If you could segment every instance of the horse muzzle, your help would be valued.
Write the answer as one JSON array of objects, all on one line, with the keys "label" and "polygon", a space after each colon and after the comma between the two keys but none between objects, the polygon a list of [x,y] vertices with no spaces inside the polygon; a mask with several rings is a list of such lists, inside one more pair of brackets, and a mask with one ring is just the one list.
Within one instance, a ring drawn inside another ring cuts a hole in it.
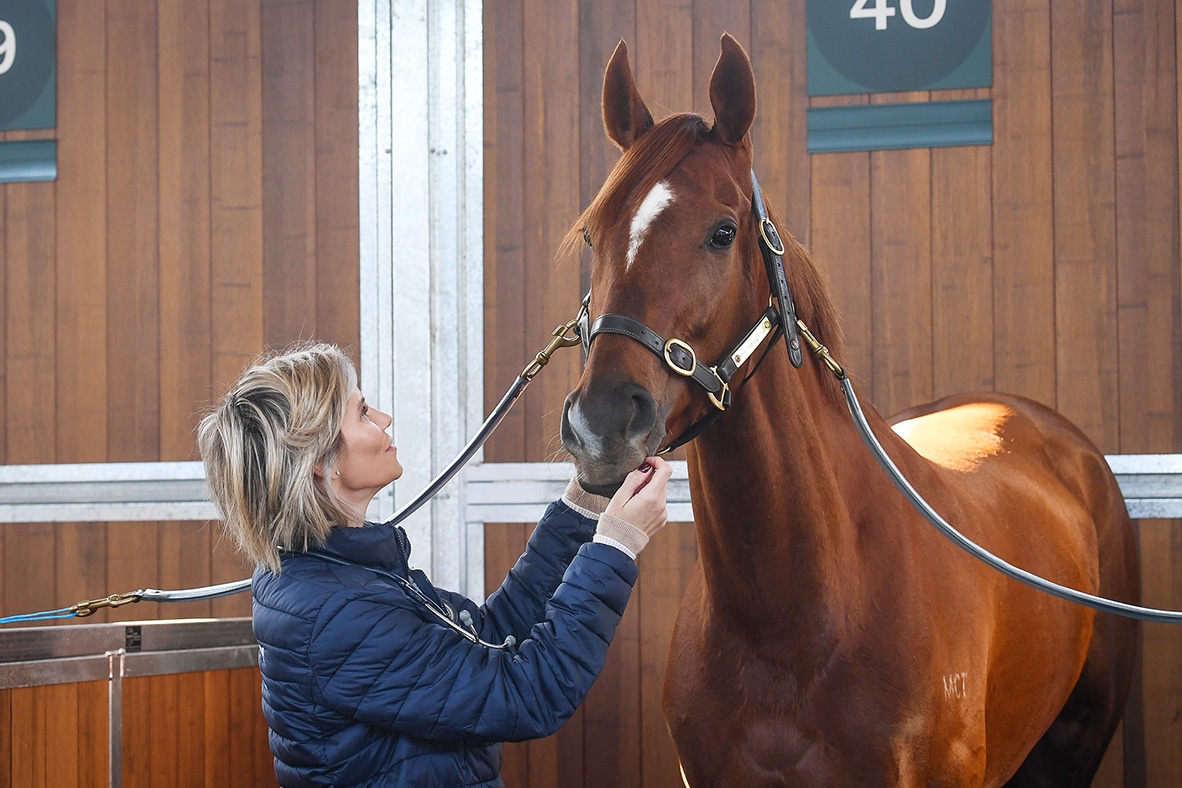
[{"label": "horse muzzle", "polygon": [[637,467],[657,449],[664,434],[663,418],[658,418],[658,406],[650,393],[637,383],[626,383],[606,389],[577,389],[566,397],[561,425],[562,443],[574,460],[581,486],[589,492],[610,496],[617,490],[629,472]]}]

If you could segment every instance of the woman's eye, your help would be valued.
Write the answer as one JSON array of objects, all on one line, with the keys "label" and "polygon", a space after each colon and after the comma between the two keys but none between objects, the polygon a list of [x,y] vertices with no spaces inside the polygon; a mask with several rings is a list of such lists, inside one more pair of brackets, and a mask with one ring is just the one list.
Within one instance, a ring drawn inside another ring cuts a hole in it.
[{"label": "woman's eye", "polygon": [[736,236],[736,227],[729,225],[724,225],[713,231],[708,243],[712,248],[719,249],[726,249],[732,245]]}]

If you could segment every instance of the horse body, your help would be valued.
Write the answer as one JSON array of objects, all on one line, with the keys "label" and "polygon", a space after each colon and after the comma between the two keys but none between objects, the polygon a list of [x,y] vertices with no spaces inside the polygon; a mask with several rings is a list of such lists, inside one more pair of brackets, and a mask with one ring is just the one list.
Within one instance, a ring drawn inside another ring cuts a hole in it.
[{"label": "horse body", "polygon": [[[890,483],[863,446],[828,369],[809,360],[797,371],[772,337],[756,367],[734,379],[733,405],[687,447],[700,557],[677,617],[666,673],[664,711],[689,785],[912,785],[1087,784],[1121,715],[1131,673],[1137,625],[1038,593],[975,562],[927,525]],[[722,357],[769,301],[751,216],[749,127],[754,114],[754,83],[747,56],[728,36],[710,85],[716,125],[683,115],[654,124],[634,85],[622,44],[604,77],[604,124],[625,155],[578,227],[593,248],[591,311],[632,316],[693,348],[700,362]],[[1081,590],[1134,601],[1139,583],[1132,532],[1119,490],[1099,451],[1067,421],[1034,402],[1002,395],[952,398],[902,414],[895,430],[869,407],[870,424],[900,469],[933,506],[972,538],[1014,564]],[[582,380],[567,402],[562,433],[586,488],[608,491],[631,469],[712,412],[705,396],[668,368],[628,336],[600,334],[591,348]],[[835,350],[841,341],[831,300],[811,258],[788,238],[788,275],[801,317]]]}]

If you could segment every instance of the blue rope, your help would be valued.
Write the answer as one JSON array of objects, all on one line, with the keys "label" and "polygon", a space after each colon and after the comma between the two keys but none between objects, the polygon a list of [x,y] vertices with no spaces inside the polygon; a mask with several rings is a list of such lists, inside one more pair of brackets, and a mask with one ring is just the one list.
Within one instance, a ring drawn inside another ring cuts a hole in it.
[{"label": "blue rope", "polygon": [[72,607],[64,607],[54,610],[44,611],[36,613],[21,614],[0,618],[0,625],[22,622],[67,618],[76,616],[76,613]]}]

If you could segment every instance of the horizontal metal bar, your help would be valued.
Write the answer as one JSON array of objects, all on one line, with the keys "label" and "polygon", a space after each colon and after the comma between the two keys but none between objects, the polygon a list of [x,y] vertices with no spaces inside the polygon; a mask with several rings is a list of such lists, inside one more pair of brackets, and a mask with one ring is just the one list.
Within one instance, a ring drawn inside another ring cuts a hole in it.
[{"label": "horizontal metal bar", "polygon": [[992,106],[990,98],[966,100],[808,108],[807,113],[808,136],[807,145],[809,153],[815,153],[976,145],[992,144]]},{"label": "horizontal metal bar", "polygon": [[48,140],[24,140],[0,142],[0,183],[36,182],[53,181],[57,176],[57,140]]},{"label": "horizontal metal bar", "polygon": [[250,617],[217,619],[186,619],[80,624],[65,626],[38,626],[0,629],[0,663],[85,656],[125,649],[130,652],[174,651],[183,649],[251,645],[255,643]]},{"label": "horizontal metal bar", "polygon": [[0,689],[9,689],[95,681],[106,681],[109,676],[109,660],[107,654],[97,654],[91,656],[15,662],[0,662]]},{"label": "horizontal metal bar", "polygon": [[124,657],[124,677],[140,677],[221,670],[258,666],[258,645],[253,643],[248,645],[231,646],[144,653],[127,653]]}]

